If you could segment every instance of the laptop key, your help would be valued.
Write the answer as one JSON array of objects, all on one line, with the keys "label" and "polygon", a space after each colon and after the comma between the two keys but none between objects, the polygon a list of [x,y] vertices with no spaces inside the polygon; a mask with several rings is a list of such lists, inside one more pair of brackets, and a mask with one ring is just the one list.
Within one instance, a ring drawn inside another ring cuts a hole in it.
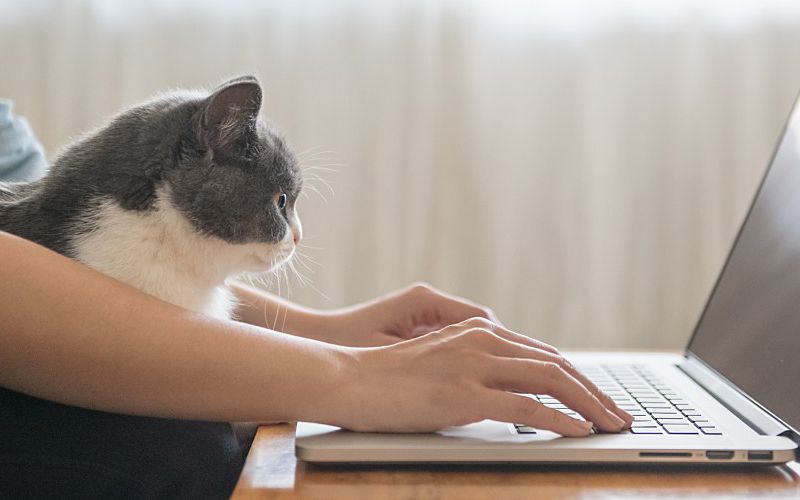
[{"label": "laptop key", "polygon": [[664,423],[678,423],[678,422],[686,424],[691,424],[691,421],[679,415],[668,415],[664,416],[652,416],[658,421]]},{"label": "laptop key", "polygon": [[705,422],[694,422],[694,425],[701,429],[704,428],[712,428],[716,426],[712,423],[708,421],[703,421]]},{"label": "laptop key", "polygon": [[671,407],[666,403],[656,403],[644,402],[640,404],[642,405],[641,406],[648,410],[663,409],[668,409]]},{"label": "laptop key", "polygon": [[692,425],[684,424],[664,424],[663,426],[667,433],[672,434],[699,434],[699,430]]},{"label": "laptop key", "polygon": [[676,410],[666,409],[656,409],[649,413],[654,417],[659,417],[659,416],[667,418],[681,418],[682,414]]},{"label": "laptop key", "polygon": [[714,427],[709,427],[707,428],[702,428],[700,429],[703,434],[710,435],[722,435],[722,433],[718,428]]},{"label": "laptop key", "polygon": [[518,426],[520,427],[516,427],[517,432],[520,434],[536,434],[536,429],[526,426]]},{"label": "laptop key", "polygon": [[694,427],[690,421],[683,419],[666,419],[660,418],[655,420],[661,425],[685,425]]},{"label": "laptop key", "polygon": [[658,427],[632,427],[629,431],[633,434],[663,434],[664,432]]},{"label": "laptop key", "polygon": [[693,405],[651,371],[642,366],[635,367],[608,365],[588,368],[585,373],[606,391],[619,407],[631,413],[634,419],[631,434],[674,434],[697,435],[708,429],[708,435],[718,435],[719,430],[696,410]]}]

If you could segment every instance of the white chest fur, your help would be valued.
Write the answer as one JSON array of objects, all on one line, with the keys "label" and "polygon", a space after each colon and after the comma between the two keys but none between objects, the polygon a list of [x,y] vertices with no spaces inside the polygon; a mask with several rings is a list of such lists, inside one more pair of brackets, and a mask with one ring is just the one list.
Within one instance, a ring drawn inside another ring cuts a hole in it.
[{"label": "white chest fur", "polygon": [[226,278],[243,270],[240,265],[241,255],[234,246],[215,238],[203,236],[195,232],[187,220],[160,196],[154,211],[134,212],[123,209],[113,201],[108,200],[98,204],[95,210],[76,229],[71,244],[75,257],[86,265],[170,303],[218,318],[230,318],[235,305],[233,296],[225,284]]}]

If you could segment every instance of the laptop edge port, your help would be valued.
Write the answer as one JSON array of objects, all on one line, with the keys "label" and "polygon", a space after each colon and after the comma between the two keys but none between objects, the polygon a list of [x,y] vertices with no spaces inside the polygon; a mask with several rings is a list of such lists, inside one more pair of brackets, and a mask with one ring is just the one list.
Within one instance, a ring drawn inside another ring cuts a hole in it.
[{"label": "laptop edge port", "polygon": [[731,460],[734,456],[734,451],[726,450],[710,450],[705,452],[708,459],[721,460]]},{"label": "laptop edge port", "polygon": [[747,458],[748,456],[748,460],[773,460],[773,451],[748,451]]}]

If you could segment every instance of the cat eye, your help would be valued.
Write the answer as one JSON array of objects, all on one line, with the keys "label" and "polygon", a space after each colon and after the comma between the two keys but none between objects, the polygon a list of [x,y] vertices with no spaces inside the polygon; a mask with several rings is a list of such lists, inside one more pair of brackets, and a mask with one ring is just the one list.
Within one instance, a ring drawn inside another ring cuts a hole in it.
[{"label": "cat eye", "polygon": [[277,203],[278,208],[282,210],[286,207],[287,199],[287,195],[282,193],[278,198]]}]

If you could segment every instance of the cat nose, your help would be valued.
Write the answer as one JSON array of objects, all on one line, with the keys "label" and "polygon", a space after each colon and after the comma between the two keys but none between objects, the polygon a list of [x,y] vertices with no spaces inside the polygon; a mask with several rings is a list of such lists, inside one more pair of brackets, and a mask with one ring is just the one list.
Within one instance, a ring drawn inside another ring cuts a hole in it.
[{"label": "cat nose", "polygon": [[289,225],[292,232],[293,241],[295,245],[298,245],[302,237],[302,226],[298,218],[294,218]]}]

